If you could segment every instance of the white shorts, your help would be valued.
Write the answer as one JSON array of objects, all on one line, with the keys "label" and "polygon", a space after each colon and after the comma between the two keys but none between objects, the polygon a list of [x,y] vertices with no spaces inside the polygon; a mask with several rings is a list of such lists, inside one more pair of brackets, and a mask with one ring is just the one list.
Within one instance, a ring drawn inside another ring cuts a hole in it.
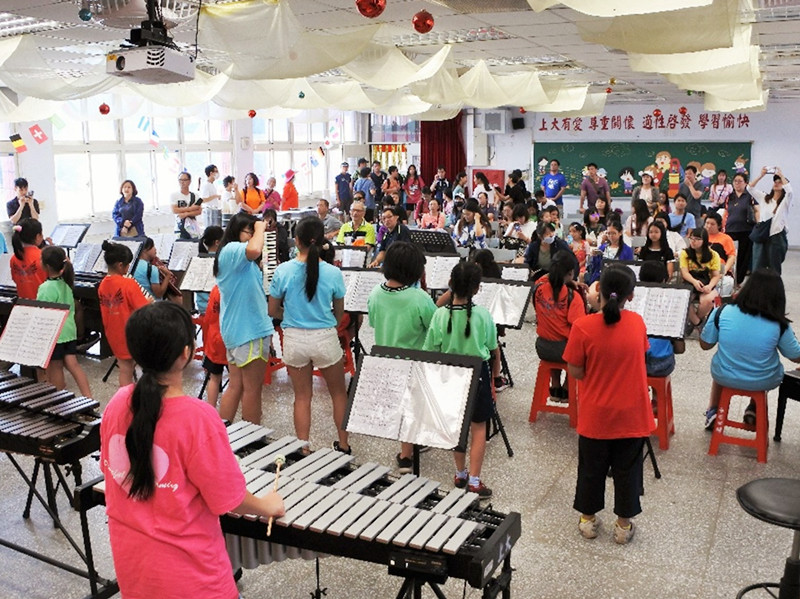
[{"label": "white shorts", "polygon": [[283,360],[286,365],[295,368],[302,368],[311,363],[315,368],[322,369],[332,366],[342,359],[343,353],[336,328],[314,329],[290,328],[284,329],[283,342]]},{"label": "white shorts", "polygon": [[226,356],[229,363],[241,368],[254,361],[260,359],[267,363],[269,362],[269,358],[271,345],[271,335],[263,338],[253,340],[242,345],[229,349],[226,348]]}]

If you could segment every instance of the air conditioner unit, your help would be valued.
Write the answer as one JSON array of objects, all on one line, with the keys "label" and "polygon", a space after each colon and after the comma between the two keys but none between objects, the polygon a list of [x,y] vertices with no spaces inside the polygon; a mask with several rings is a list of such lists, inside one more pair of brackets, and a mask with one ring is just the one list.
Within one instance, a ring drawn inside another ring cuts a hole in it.
[{"label": "air conditioner unit", "polygon": [[500,110],[496,111],[484,111],[483,115],[484,117],[484,125],[483,129],[486,134],[506,134],[506,125],[507,115],[506,111]]}]

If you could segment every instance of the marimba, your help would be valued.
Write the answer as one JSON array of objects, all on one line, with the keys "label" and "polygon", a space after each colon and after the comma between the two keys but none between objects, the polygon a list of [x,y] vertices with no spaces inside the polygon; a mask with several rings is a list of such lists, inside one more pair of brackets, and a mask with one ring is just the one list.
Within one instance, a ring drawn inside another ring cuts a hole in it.
[{"label": "marimba", "polygon": [[224,515],[221,520],[233,566],[249,567],[289,557],[314,558],[312,552],[342,556],[389,566],[390,573],[408,577],[420,576],[442,582],[448,577],[463,579],[477,589],[499,584],[493,574],[502,565],[506,588],[510,582],[510,551],[522,532],[519,513],[503,514],[488,508],[480,508],[477,494],[460,489],[440,490],[440,483],[409,474],[396,478],[389,474],[390,468],[370,462],[356,467],[353,457],[327,448],[307,453],[307,443],[289,436],[274,440],[269,437],[271,431],[247,422],[238,422],[227,429],[232,448],[239,458],[249,491],[257,496],[269,493],[274,487],[274,460],[277,455],[285,456],[287,464],[281,471],[278,487],[286,509],[285,515],[275,520],[269,544],[266,536],[267,520],[253,516]]}]

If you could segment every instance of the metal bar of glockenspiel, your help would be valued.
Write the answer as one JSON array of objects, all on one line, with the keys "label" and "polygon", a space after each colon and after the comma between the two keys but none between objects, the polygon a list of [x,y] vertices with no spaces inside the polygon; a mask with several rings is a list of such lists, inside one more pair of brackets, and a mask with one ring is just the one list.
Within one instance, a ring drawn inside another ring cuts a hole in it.
[{"label": "metal bar of glockenspiel", "polygon": [[390,524],[392,520],[400,514],[405,507],[398,503],[393,503],[387,508],[370,524],[358,535],[358,538],[368,541],[373,541],[381,531],[385,529]]},{"label": "metal bar of glockenspiel", "polygon": [[[428,510],[418,510],[418,514],[397,533],[391,541],[393,545],[403,547],[407,546],[413,537],[433,518],[435,514]],[[382,542],[379,536],[378,541]]]},{"label": "metal bar of glockenspiel", "polygon": [[334,506],[311,524],[309,528],[316,533],[321,533],[326,532],[329,526],[333,523],[363,497],[357,494],[352,493],[348,493],[338,489],[334,490],[346,493]]},{"label": "metal bar of glockenspiel", "polygon": [[296,440],[296,438],[292,436],[285,436],[246,456],[239,461],[242,466],[254,467],[253,464],[260,463],[261,459],[276,452],[280,451],[285,447]]},{"label": "metal bar of glockenspiel", "polygon": [[332,462],[310,475],[305,477],[305,478],[311,482],[318,482],[326,478],[341,468],[346,466],[354,460],[354,456],[346,454],[341,454]]},{"label": "metal bar of glockenspiel", "polygon": [[448,516],[454,517],[460,515],[476,501],[478,500],[478,495],[475,493],[467,493],[450,508],[443,513]]},{"label": "metal bar of glockenspiel", "polygon": [[450,555],[455,555],[463,544],[476,529],[480,526],[479,523],[472,521],[465,521],[442,548],[443,552]]},{"label": "metal bar of glockenspiel", "polygon": [[425,545],[425,550],[437,552],[440,551],[445,544],[460,526],[464,520],[457,518],[449,518],[438,531]]},{"label": "metal bar of glockenspiel", "polygon": [[414,506],[420,503],[440,486],[440,483],[436,481],[427,481],[421,488],[406,499],[403,503],[409,506]]},{"label": "metal bar of glockenspiel", "polygon": [[308,455],[288,466],[283,468],[283,472],[287,475],[297,478],[303,478],[299,473],[306,468],[318,461],[323,460],[328,456],[335,457],[333,448],[322,448],[309,454]]},{"label": "metal bar of glockenspiel", "polygon": [[327,532],[335,536],[340,536],[348,526],[361,516],[365,512],[377,501],[374,497],[363,496],[355,503],[333,523],[328,527]]},{"label": "metal bar of glockenspiel", "polygon": [[404,508],[385,526],[384,526],[375,538],[379,543],[388,544],[409,521],[418,515],[420,510],[416,508],[405,506],[401,506]]},{"label": "metal bar of glockenspiel", "polygon": [[379,493],[376,498],[380,500],[388,500],[403,488],[417,478],[412,474],[406,474]]},{"label": "metal bar of glockenspiel", "polygon": [[376,519],[392,505],[390,502],[383,500],[377,500],[373,506],[363,514],[344,531],[344,537],[355,539]]},{"label": "metal bar of glockenspiel", "polygon": [[339,489],[332,489],[328,488],[328,492],[325,498],[319,502],[312,508],[306,511],[303,515],[293,522],[293,527],[300,529],[307,529],[314,522],[334,507],[341,500],[348,494],[344,491]]},{"label": "metal bar of glockenspiel", "polygon": [[413,536],[411,540],[408,544],[412,549],[420,550],[424,548],[426,544],[439,530],[443,526],[447,523],[448,519],[445,515],[436,513],[430,520],[417,534]]}]

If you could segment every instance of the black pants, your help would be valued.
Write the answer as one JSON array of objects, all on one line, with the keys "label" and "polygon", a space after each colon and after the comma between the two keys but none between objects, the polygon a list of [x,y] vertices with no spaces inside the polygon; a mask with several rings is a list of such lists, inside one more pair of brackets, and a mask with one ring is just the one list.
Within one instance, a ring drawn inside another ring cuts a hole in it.
[{"label": "black pants", "polygon": [[732,239],[738,243],[736,262],[736,270],[735,277],[737,285],[741,285],[747,272],[750,270],[752,258],[752,242],[749,236],[750,232],[735,232],[729,234]]},{"label": "black pants", "polygon": [[620,518],[632,518],[641,512],[640,497],[643,486],[643,458],[644,438],[631,438],[602,440],[579,436],[579,460],[574,509],[586,515],[594,514],[604,509],[605,488],[607,475],[610,467],[613,476],[615,496],[614,503],[614,513]]}]

